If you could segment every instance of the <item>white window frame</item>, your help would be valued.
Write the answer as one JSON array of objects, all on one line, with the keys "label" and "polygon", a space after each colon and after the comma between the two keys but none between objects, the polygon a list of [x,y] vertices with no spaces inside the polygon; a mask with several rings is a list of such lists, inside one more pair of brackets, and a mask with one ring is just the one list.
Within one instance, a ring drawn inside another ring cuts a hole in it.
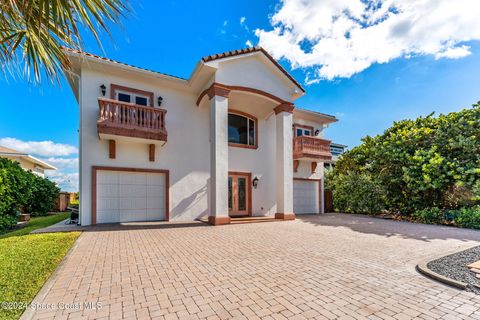
[{"label": "white window frame", "polygon": [[151,104],[150,97],[146,95],[141,94],[128,91],[124,90],[120,90],[119,89],[115,90],[115,99],[118,100],[119,100],[119,93],[123,94],[128,95],[131,97],[131,103],[135,103],[136,105],[136,99],[134,98],[139,97],[144,98],[147,100],[147,104],[144,106],[148,107],[152,105]]}]

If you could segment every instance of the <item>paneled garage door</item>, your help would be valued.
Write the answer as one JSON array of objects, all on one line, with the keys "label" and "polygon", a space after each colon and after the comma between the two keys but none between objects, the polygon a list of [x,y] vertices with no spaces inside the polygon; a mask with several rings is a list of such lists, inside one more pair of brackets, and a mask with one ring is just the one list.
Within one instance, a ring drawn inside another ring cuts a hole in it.
[{"label": "paneled garage door", "polygon": [[319,213],[319,181],[298,180],[294,180],[293,185],[293,206],[295,214],[314,214]]},{"label": "paneled garage door", "polygon": [[153,172],[135,172],[123,171],[97,170],[96,192],[97,196],[96,209],[96,223],[102,223],[166,220],[166,174]]}]

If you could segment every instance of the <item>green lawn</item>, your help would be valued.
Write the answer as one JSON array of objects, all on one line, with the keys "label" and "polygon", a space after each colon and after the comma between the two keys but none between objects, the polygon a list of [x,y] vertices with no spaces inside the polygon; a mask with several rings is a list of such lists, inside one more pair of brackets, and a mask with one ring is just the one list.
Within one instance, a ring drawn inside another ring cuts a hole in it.
[{"label": "green lawn", "polygon": [[[27,303],[31,301],[61,261],[80,234],[80,232],[36,234],[27,234],[33,230],[51,225],[67,218],[68,213],[52,216],[33,218],[26,227],[4,234],[0,238],[0,302],[16,302]],[[18,319],[23,312],[23,309],[18,309],[8,310],[0,308],[0,319]]]}]

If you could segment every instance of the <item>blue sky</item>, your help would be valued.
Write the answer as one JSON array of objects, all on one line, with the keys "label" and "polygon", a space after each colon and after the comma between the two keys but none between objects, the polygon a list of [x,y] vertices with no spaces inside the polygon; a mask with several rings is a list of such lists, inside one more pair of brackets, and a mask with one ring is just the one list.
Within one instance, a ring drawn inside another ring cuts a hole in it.
[{"label": "blue sky", "polygon": [[[475,41],[461,43],[468,46],[470,55],[457,59],[442,59],[430,54],[407,54],[380,64],[374,62],[369,66],[347,77],[341,76],[344,70],[336,71],[339,76],[329,80],[320,79],[320,71],[315,77],[316,67],[305,64],[303,59],[284,55],[280,62],[298,80],[305,85],[308,94],[295,102],[297,106],[334,115],[341,120],[327,129],[326,136],[334,141],[351,146],[358,145],[362,136],[378,134],[391,125],[393,121],[425,115],[432,112],[443,113],[460,110],[480,100],[480,91],[478,85],[480,70],[480,43]],[[267,33],[272,32],[272,17],[282,9],[282,3],[275,1],[213,1],[209,2],[175,1],[133,1],[134,14],[125,20],[123,26],[112,26],[113,42],[103,35],[103,50],[98,47],[92,39],[86,38],[85,50],[120,61],[187,78],[200,58],[205,55],[246,47],[246,42],[271,46],[274,56],[279,57],[284,53],[260,37],[257,29]],[[66,81],[54,86],[46,81],[41,85],[32,85],[20,80],[9,79],[0,79],[0,93],[2,98],[0,124],[0,139],[15,138],[21,142],[38,141],[53,141],[52,149],[39,149],[27,143],[22,145],[27,151],[44,159],[49,159],[62,170],[53,177],[61,182],[64,189],[74,190],[77,179],[76,151],[70,148],[68,152],[55,152],[55,147],[63,151],[62,145],[78,146],[78,109],[76,101]],[[305,48],[302,42],[301,47],[308,53],[311,48]],[[292,71],[292,63],[298,67]],[[313,73],[316,80],[311,81]]]}]

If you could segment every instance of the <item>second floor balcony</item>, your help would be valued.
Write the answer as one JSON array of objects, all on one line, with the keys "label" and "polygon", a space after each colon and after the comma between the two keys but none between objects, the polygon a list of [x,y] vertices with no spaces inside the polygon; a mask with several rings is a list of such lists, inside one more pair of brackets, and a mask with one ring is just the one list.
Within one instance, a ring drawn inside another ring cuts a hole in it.
[{"label": "second floor balcony", "polygon": [[330,145],[331,141],[315,137],[309,136],[300,136],[294,138],[293,143],[293,159],[296,160],[305,159],[328,160],[332,160],[332,155],[330,149]]},{"label": "second floor balcony", "polygon": [[99,110],[99,117],[97,123],[97,129],[100,137],[107,135],[130,137],[143,139],[154,140],[167,141],[167,133],[165,123],[166,110],[152,107],[123,102],[105,98],[98,98]]}]

